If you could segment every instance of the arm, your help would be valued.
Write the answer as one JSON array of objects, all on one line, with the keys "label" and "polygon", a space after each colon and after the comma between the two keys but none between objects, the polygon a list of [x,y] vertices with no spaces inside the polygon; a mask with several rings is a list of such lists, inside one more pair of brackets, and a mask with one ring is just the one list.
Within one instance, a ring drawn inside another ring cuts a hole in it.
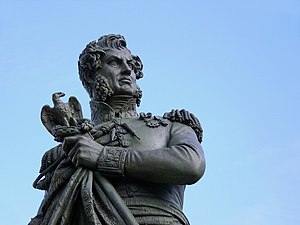
[{"label": "arm", "polygon": [[80,135],[66,138],[62,148],[67,152],[74,165],[78,167],[85,167],[94,170],[98,170],[109,176],[126,176],[152,182],[182,184],[192,184],[199,180],[203,175],[205,168],[205,161],[203,151],[195,133],[190,127],[180,123],[174,122],[170,131],[170,138],[167,147],[150,150],[128,149],[126,148],[103,146],[93,140],[87,135]]},{"label": "arm", "polygon": [[167,147],[153,150],[146,150],[142,151],[136,150],[130,150],[127,154],[125,164],[125,175],[128,176],[139,179],[153,182],[181,184],[191,184],[196,182],[203,176],[205,168],[205,163],[204,154],[201,146],[197,139],[194,131],[189,127],[180,123],[175,122],[172,126],[171,131],[171,136]]}]

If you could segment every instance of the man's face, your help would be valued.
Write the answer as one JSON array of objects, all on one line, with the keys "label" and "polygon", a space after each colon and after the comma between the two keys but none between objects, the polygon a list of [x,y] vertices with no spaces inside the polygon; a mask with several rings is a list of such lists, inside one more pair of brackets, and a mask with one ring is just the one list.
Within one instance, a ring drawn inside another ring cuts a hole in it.
[{"label": "man's face", "polygon": [[133,68],[133,60],[131,55],[129,51],[125,49],[124,50],[110,49],[105,51],[105,55],[102,59],[102,67],[99,72],[99,74],[107,78],[109,86],[113,91],[115,95],[134,95],[137,89],[136,80],[136,75]]}]

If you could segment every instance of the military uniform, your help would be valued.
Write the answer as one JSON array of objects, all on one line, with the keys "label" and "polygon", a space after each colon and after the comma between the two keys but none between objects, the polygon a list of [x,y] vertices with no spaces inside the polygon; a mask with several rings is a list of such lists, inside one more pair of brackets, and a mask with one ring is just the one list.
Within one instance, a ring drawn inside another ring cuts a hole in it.
[{"label": "military uniform", "polygon": [[[194,183],[200,179],[203,174],[205,165],[203,151],[195,132],[191,127],[179,122],[171,121],[164,118],[143,113],[138,116],[134,110],[121,111],[117,113],[106,104],[92,102],[92,119],[96,124],[94,132],[95,141],[104,146],[98,160],[97,170],[108,179],[127,206],[139,224],[157,225],[178,224],[186,225],[190,224],[182,212],[185,185]],[[59,197],[64,191],[60,191],[70,180],[76,169],[69,160],[65,159],[52,174],[46,189],[50,194],[45,199],[37,218],[41,221],[51,221],[51,211],[59,201]],[[69,224],[88,224],[80,209],[82,203],[72,200],[77,203],[77,209],[73,207],[73,214]],[[94,202],[100,201],[96,193],[98,188],[92,188]],[[56,148],[56,155],[60,155],[61,148]],[[99,219],[100,223],[94,224],[106,224]]]}]

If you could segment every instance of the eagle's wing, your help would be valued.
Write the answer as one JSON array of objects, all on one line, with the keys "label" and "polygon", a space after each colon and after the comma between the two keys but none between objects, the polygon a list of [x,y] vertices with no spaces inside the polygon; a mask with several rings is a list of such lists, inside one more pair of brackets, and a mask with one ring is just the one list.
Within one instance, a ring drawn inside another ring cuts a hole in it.
[{"label": "eagle's wing", "polygon": [[52,128],[55,124],[53,112],[53,107],[52,109],[49,105],[45,105],[42,107],[41,114],[41,119],[43,124],[49,132],[50,133],[53,135],[52,132]]},{"label": "eagle's wing", "polygon": [[77,121],[77,122],[82,119],[83,119],[83,117],[82,108],[80,103],[77,99],[76,97],[72,96],[69,99],[68,104],[70,108],[72,117],[76,119]]}]

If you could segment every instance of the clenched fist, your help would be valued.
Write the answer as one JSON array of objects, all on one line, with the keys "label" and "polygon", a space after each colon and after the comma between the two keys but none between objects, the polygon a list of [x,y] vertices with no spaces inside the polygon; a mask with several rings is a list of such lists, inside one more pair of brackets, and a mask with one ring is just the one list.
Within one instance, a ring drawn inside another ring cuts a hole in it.
[{"label": "clenched fist", "polygon": [[100,144],[93,140],[93,139],[89,133],[85,133],[87,134],[80,134],[64,138],[63,146],[62,146],[64,151],[76,167],[84,167],[93,170],[97,168],[97,161],[99,157],[101,152],[104,147]]}]

